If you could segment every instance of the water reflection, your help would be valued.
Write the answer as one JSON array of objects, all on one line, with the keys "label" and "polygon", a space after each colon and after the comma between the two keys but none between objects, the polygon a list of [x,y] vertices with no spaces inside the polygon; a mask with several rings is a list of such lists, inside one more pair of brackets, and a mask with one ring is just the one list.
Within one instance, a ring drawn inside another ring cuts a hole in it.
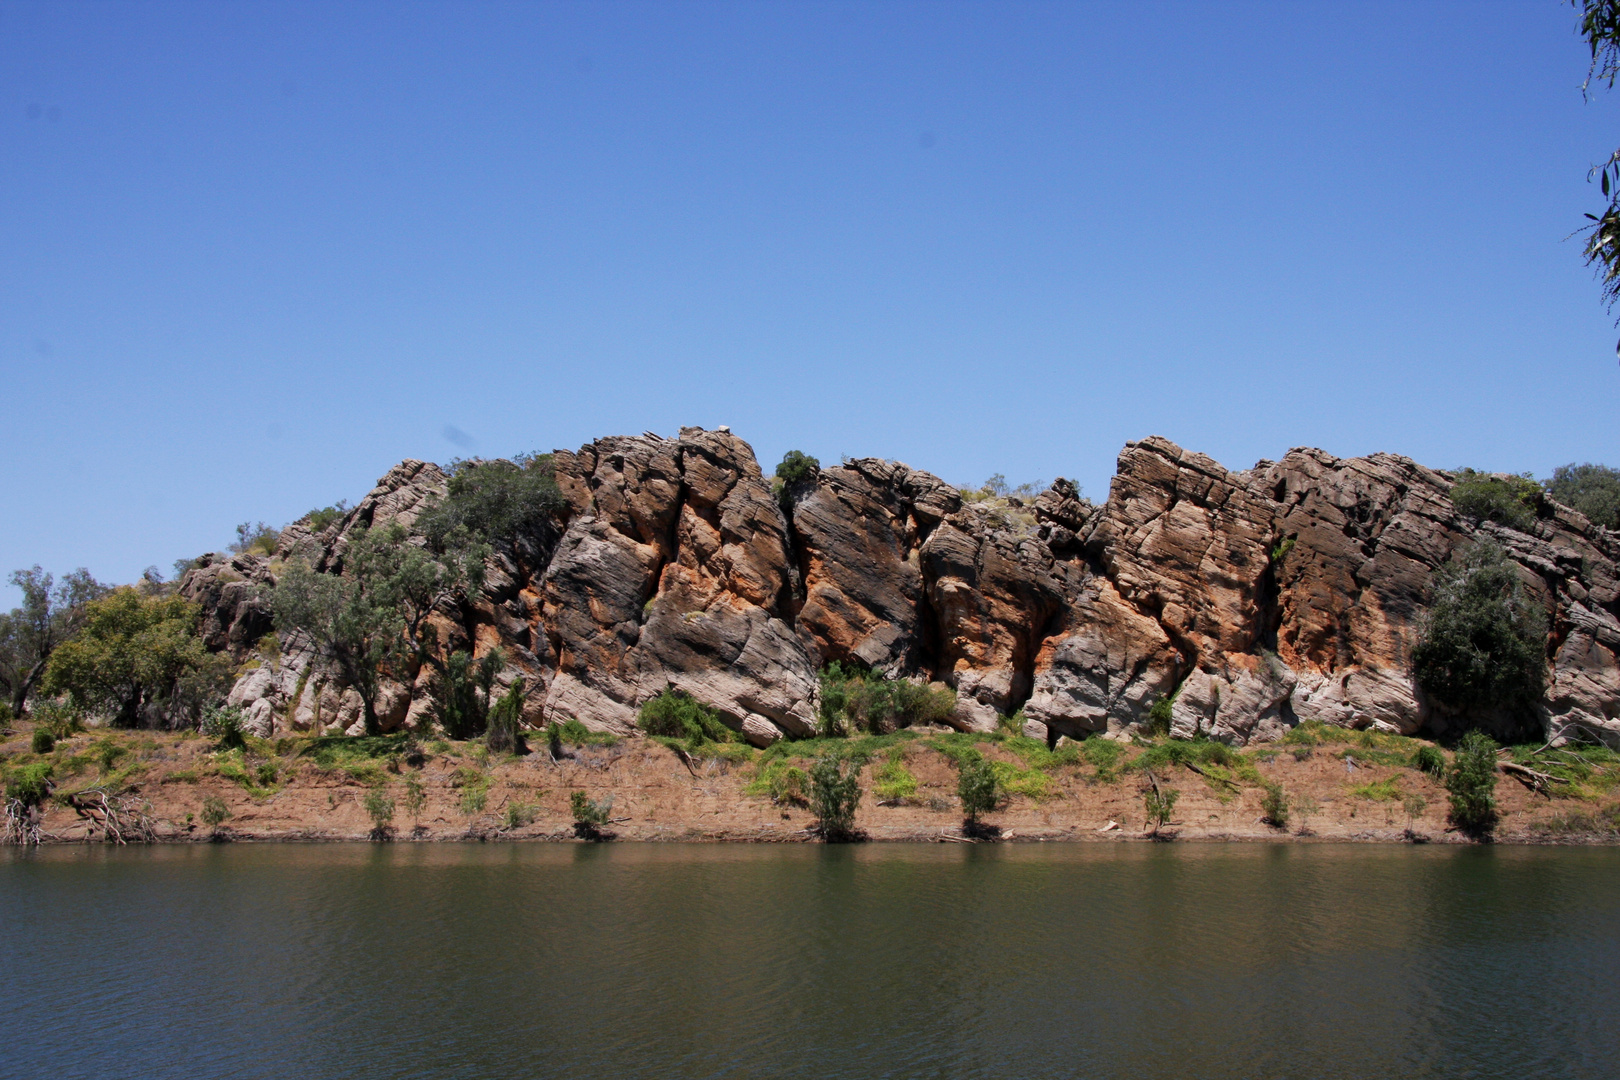
[{"label": "water reflection", "polygon": [[0,858],[0,899],[8,945],[0,965],[9,985],[34,987],[0,1016],[8,1074],[306,1077],[1284,1077],[1606,1075],[1617,1051],[1620,851],[1574,849],[1425,849],[1334,846],[430,846],[240,846],[128,850],[66,849]]}]

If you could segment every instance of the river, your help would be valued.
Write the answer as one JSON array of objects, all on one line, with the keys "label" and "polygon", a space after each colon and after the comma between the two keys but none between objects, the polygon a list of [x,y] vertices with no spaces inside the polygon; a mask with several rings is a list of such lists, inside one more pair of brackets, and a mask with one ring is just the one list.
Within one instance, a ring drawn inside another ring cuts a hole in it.
[{"label": "river", "polygon": [[0,1076],[314,1078],[1042,1078],[1613,1077],[1620,1073],[1620,849],[1278,845],[254,845],[139,848],[56,848],[0,855],[6,1008],[0,1010]]}]

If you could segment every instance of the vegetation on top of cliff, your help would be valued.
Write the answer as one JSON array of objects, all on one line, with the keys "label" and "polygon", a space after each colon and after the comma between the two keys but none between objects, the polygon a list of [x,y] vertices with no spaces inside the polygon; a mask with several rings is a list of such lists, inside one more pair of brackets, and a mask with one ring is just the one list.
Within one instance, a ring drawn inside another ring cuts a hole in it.
[{"label": "vegetation on top of cliff", "polygon": [[1480,473],[1472,469],[1462,469],[1450,493],[1451,502],[1459,513],[1479,521],[1490,521],[1523,531],[1529,529],[1536,519],[1542,488],[1529,474],[1520,475]]},{"label": "vegetation on top of cliff", "polygon": [[1484,540],[1434,573],[1432,603],[1422,622],[1421,639],[1412,652],[1414,674],[1425,691],[1446,708],[1477,721],[1500,712],[1521,723],[1531,716],[1546,682],[1547,613],[1529,596],[1518,567],[1500,546]]},{"label": "vegetation on top of cliff", "polygon": [[236,541],[230,545],[230,551],[239,554],[248,553],[268,556],[275,554],[281,532],[261,521],[256,523],[244,522],[236,526]]},{"label": "vegetation on top of cliff", "polygon": [[549,551],[559,537],[558,518],[568,504],[555,480],[552,454],[521,455],[517,460],[457,460],[450,465],[446,497],[420,515],[415,525],[438,553],[452,553],[472,542],[495,544],[533,543],[541,554]]},{"label": "vegetation on top of cliff", "polygon": [[1544,482],[1544,488],[1551,498],[1583,514],[1595,524],[1611,529],[1620,530],[1620,471],[1603,465],[1587,463],[1579,465],[1572,463],[1555,469],[1552,477]]},{"label": "vegetation on top of cliff", "polygon": [[791,520],[792,515],[797,499],[813,488],[820,469],[820,460],[797,450],[789,450],[776,467],[772,491],[785,515]]}]

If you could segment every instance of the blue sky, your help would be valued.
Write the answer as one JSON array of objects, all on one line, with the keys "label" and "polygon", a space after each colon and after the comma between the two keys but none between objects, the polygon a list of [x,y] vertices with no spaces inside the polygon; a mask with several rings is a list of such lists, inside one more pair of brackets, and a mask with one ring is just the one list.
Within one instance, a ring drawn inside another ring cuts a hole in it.
[{"label": "blue sky", "polygon": [[6,388],[0,567],[87,568],[111,582],[227,544],[239,520],[289,521],[316,505],[360,497],[393,462],[577,446],[600,435],[730,424],[770,468],[784,451],[897,458],[956,482],[1071,478],[1102,499],[1123,442],[1158,433],[1240,469],[1303,444],[1348,456],[1387,449],[1436,465],[1546,473],[1566,461],[1620,462],[1615,330],[1571,234],[1601,201],[1584,173],[1620,141],[1620,91],[1582,102],[1585,54],[1568,5],[1540,3],[1208,4],[0,4],[0,366]]}]

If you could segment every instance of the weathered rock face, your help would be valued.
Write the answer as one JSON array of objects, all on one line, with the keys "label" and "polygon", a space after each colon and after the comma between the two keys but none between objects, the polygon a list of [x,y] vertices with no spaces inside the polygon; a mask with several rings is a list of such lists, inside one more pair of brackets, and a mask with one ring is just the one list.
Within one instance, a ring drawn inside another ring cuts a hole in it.
[{"label": "weathered rock face", "polygon": [[[1572,723],[1620,737],[1620,538],[1551,503],[1528,532],[1469,522],[1450,506],[1451,477],[1390,454],[1346,461],[1306,448],[1240,473],[1156,437],[1125,446],[1107,503],[1095,507],[1062,479],[1033,502],[971,500],[930,474],[874,458],[845,462],[794,488],[787,517],[747,445],[727,432],[684,429],[678,437],[612,437],[555,456],[557,480],[568,501],[555,546],[519,542],[491,556],[482,593],[433,613],[444,647],[506,655],[502,684],[524,679],[529,721],[575,718],[598,730],[632,731],[640,704],[670,686],[707,703],[755,744],[813,732],[821,667],[836,659],[907,678],[944,680],[958,690],[957,727],[991,730],[1001,716],[1022,708],[1028,733],[1050,737],[1127,729],[1173,693],[1172,729],[1238,743],[1274,737],[1302,720],[1406,732],[1457,724],[1414,685],[1410,669],[1434,569],[1486,536],[1505,547],[1553,618],[1543,726],[1554,735]],[[291,557],[336,574],[354,527],[396,520],[407,527],[446,490],[446,476],[432,464],[403,462],[348,516],[319,535],[289,526],[274,558],[211,556],[183,579],[182,592],[204,608],[208,646],[243,656],[271,627],[261,590]],[[359,702],[300,640],[284,640],[276,657],[245,671],[232,694],[259,730],[358,724]],[[394,672],[379,707],[386,725],[425,723],[435,688],[427,670]]]}]

